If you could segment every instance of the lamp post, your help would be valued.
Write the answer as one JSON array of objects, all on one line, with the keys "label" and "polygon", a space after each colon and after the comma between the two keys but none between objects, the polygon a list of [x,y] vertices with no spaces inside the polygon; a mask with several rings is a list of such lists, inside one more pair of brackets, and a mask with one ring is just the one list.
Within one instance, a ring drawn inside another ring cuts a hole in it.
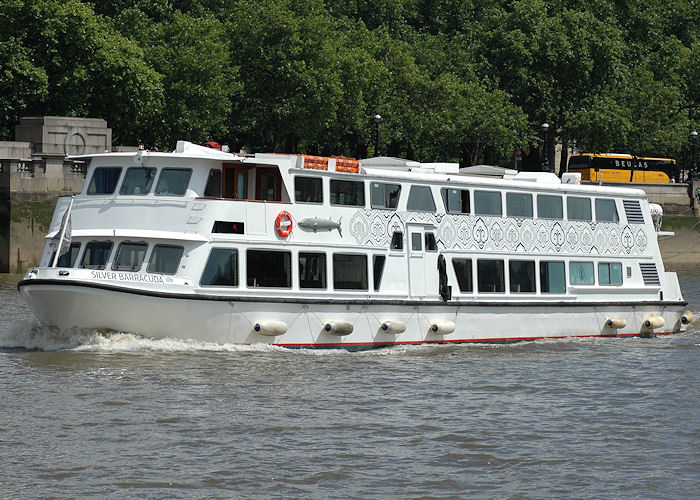
[{"label": "lamp post", "polygon": [[691,148],[691,167],[690,176],[691,180],[700,180],[700,173],[698,170],[696,160],[696,146],[698,135],[698,131],[694,130],[690,132]]},{"label": "lamp post", "polygon": [[380,155],[380,124],[383,118],[378,114],[374,114],[373,120],[376,126],[375,133],[375,157]]},{"label": "lamp post", "polygon": [[541,170],[545,172],[549,172],[550,170],[548,156],[548,133],[550,125],[546,122],[541,125],[541,129],[543,133],[544,142],[543,151],[543,157],[541,163]]}]

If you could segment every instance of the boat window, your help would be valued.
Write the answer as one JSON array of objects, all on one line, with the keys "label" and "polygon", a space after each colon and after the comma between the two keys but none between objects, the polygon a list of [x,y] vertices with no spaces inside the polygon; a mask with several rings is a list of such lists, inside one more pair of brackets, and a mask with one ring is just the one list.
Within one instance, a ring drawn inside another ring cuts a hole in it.
[{"label": "boat window", "polygon": [[209,172],[206,186],[204,192],[204,197],[222,198],[222,173],[220,169],[211,169]]},{"label": "boat window", "polygon": [[505,292],[504,265],[504,260],[477,259],[478,292],[494,292],[501,293]]},{"label": "boat window", "polygon": [[93,175],[88,185],[86,194],[90,195],[111,194],[115,191],[122,169],[121,167],[99,167],[94,170]]},{"label": "boat window", "polygon": [[541,293],[557,293],[562,294],[566,292],[565,265],[563,261],[540,261],[540,287]]},{"label": "boat window", "polygon": [[401,185],[397,184],[386,184],[375,182],[370,183],[371,189],[371,208],[378,208],[397,209],[398,201],[401,189]]},{"label": "boat window", "polygon": [[606,262],[604,263],[598,263],[599,285],[622,285],[623,281],[622,272],[622,264],[618,262]]},{"label": "boat window", "polygon": [[256,169],[256,200],[269,201],[281,201],[281,186],[282,182],[278,167],[264,167],[258,166]]},{"label": "boat window", "polygon": [[[81,244],[77,242],[73,242],[75,243],[71,243],[69,250],[64,253],[58,258],[57,262],[56,267],[70,268],[74,267],[76,261],[80,250]],[[49,261],[49,265],[52,265],[55,257],[55,251],[53,251],[51,257]]]},{"label": "boat window", "polygon": [[295,201],[302,203],[323,203],[322,186],[322,179],[320,178],[297,176],[295,178]]},{"label": "boat window", "polygon": [[379,291],[382,278],[383,274],[383,271],[386,259],[386,256],[382,255],[374,255],[373,262],[373,276],[374,290]]},{"label": "boat window", "polygon": [[509,268],[510,290],[511,293],[533,293],[536,291],[535,280],[535,261],[511,260],[509,263]]},{"label": "boat window", "polygon": [[330,181],[330,201],[333,205],[356,206],[364,206],[365,202],[364,187],[364,182],[360,181],[351,181],[332,179]]},{"label": "boat window", "polygon": [[82,268],[95,269],[105,269],[113,244],[111,241],[103,241],[101,242],[91,242],[87,243],[82,259],[80,267]]},{"label": "boat window", "polygon": [[407,206],[407,211],[436,212],[436,207],[430,188],[426,186],[411,186],[408,199]]},{"label": "boat window", "polygon": [[502,201],[500,192],[486,191],[475,191],[474,193],[475,215],[489,215],[498,216],[502,215]]},{"label": "boat window", "polygon": [[337,253],[333,255],[333,267],[334,289],[347,289],[368,290],[368,278],[367,259],[366,255],[348,254],[341,254]]},{"label": "boat window", "polygon": [[575,197],[568,196],[567,199],[567,220],[573,220],[590,221],[592,220],[591,207],[591,201],[589,198]]},{"label": "boat window", "polygon": [[615,201],[612,199],[595,199],[595,203],[596,219],[599,222],[619,222],[619,217],[616,208]]},{"label": "boat window", "polygon": [[192,169],[164,168],[161,171],[155,190],[155,195],[170,196],[183,196],[187,190],[192,172]]},{"label": "boat window", "polygon": [[125,176],[120,189],[120,195],[145,195],[150,192],[156,173],[156,168],[149,168],[133,167],[127,169]]},{"label": "boat window", "polygon": [[248,250],[246,255],[247,257],[247,287],[266,287],[291,288],[291,252],[260,250]]},{"label": "boat window", "polygon": [[537,214],[538,218],[547,219],[563,219],[563,202],[561,196],[547,195],[537,195]]},{"label": "boat window", "polygon": [[392,236],[391,244],[390,248],[393,250],[403,250],[403,232],[399,231],[395,231]]},{"label": "boat window", "polygon": [[160,245],[156,245],[151,254],[147,270],[149,273],[170,274],[176,274],[184,249],[182,246]]},{"label": "boat window", "polygon": [[211,233],[230,234],[244,234],[244,228],[245,226],[243,222],[233,221],[218,221],[218,220],[214,222]]},{"label": "boat window", "polygon": [[595,281],[594,278],[594,267],[593,262],[570,262],[569,267],[570,285],[593,285]]},{"label": "boat window", "polygon": [[437,251],[437,245],[434,233],[430,232],[426,232],[425,235],[425,247],[426,251]]},{"label": "boat window", "polygon": [[229,248],[214,248],[211,251],[200,280],[200,286],[228,286],[237,287],[239,283],[238,272],[238,250]]},{"label": "boat window", "polygon": [[469,292],[473,292],[472,269],[472,260],[463,258],[453,258],[452,261],[453,267],[457,280],[461,293]]},{"label": "boat window", "polygon": [[141,268],[148,246],[146,243],[140,243],[124,242],[119,245],[116,257],[111,269],[123,271],[137,271]]},{"label": "boat window", "polygon": [[465,214],[470,212],[470,206],[469,191],[465,189],[442,188],[441,192],[445,207],[445,211],[448,213],[463,213]]},{"label": "boat window", "polygon": [[528,193],[506,193],[507,217],[526,218],[533,218],[533,210],[532,195]]},{"label": "boat window", "polygon": [[311,288],[326,289],[326,257],[325,253],[312,253],[300,252],[298,256],[299,266],[299,284],[300,288]]},{"label": "boat window", "polygon": [[422,238],[421,233],[411,233],[411,249],[414,251],[422,251]]}]

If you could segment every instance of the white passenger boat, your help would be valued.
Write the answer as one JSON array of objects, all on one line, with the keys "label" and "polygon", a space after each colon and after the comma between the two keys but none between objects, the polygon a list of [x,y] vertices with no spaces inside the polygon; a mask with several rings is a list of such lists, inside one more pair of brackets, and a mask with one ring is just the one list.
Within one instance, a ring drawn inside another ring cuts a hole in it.
[{"label": "white passenger boat", "polygon": [[232,154],[180,141],[173,153],[147,152],[99,154],[78,158],[90,162],[83,191],[73,198],[62,198],[57,204],[40,267],[30,269],[17,286],[41,322],[62,329],[100,329],[130,332],[153,338],[178,337],[218,343],[268,343],[289,347],[324,347],[358,349],[399,344],[514,341],[530,339],[599,336],[654,335],[678,332],[690,319],[675,273],[664,270],[647,200],[642,190],[563,183],[552,173],[523,173],[493,168],[461,168],[456,164],[429,164],[391,158],[352,159],[273,154]]}]

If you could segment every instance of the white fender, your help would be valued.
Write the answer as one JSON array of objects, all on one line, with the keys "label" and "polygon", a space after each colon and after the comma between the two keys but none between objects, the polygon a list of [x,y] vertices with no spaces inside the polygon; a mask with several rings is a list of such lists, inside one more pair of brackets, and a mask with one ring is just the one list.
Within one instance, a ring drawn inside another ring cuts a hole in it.
[{"label": "white fender", "polygon": [[430,332],[439,335],[445,335],[454,332],[456,326],[453,321],[438,320],[431,323],[430,328]]},{"label": "white fender", "polygon": [[381,332],[391,334],[396,334],[403,333],[406,329],[406,324],[403,322],[395,320],[391,320],[389,321],[384,321],[380,326]]},{"label": "white fender", "polygon": [[353,332],[354,327],[351,323],[342,321],[330,321],[325,324],[323,330],[326,333],[341,336],[347,335]]},{"label": "white fender", "polygon": [[605,325],[610,328],[615,329],[621,329],[625,327],[626,327],[626,320],[623,318],[607,318],[605,322]]},{"label": "white fender", "polygon": [[685,311],[681,317],[681,323],[685,325],[691,323],[693,320],[693,313],[690,311]]},{"label": "white fender", "polygon": [[288,326],[285,322],[277,320],[265,320],[254,323],[254,330],[258,333],[262,335],[271,336],[276,336],[284,334],[287,330]]},{"label": "white fender", "polygon": [[643,326],[647,329],[653,330],[661,327],[664,325],[664,321],[663,317],[650,315],[645,318],[643,322]]}]

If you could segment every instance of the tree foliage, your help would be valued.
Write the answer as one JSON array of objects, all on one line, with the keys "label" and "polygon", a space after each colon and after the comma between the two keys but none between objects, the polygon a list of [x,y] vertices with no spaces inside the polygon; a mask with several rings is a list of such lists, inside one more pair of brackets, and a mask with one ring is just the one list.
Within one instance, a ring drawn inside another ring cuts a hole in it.
[{"label": "tree foliage", "polygon": [[510,163],[514,150],[541,147],[540,124],[547,121],[555,132],[549,136],[590,151],[612,151],[677,156],[687,148],[688,131],[700,126],[700,9],[690,0],[585,0],[165,0],[0,0],[0,139],[9,139],[21,115],[99,116],[108,120],[116,142],[171,149],[177,139],[221,141],[251,151],[281,151],[364,156],[375,153],[373,115],[381,114],[381,153],[431,161]]}]

